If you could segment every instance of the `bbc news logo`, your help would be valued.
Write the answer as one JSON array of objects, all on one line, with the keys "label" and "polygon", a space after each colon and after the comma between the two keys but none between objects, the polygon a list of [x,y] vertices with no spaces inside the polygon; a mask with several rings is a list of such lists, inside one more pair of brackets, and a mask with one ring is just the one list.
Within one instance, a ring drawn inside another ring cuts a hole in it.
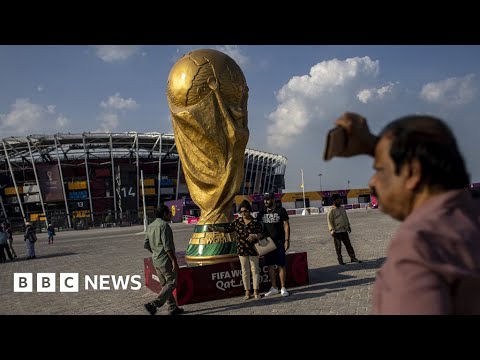
[{"label": "bbc news logo", "polygon": [[[124,276],[108,275],[85,275],[82,289],[87,290],[138,290],[141,288],[140,275],[128,275]],[[56,273],[37,273],[35,282],[33,273],[14,273],[14,292],[33,292],[34,281],[36,285],[36,292],[57,292]],[[80,285],[78,273],[59,273],[59,292],[79,292]]]}]

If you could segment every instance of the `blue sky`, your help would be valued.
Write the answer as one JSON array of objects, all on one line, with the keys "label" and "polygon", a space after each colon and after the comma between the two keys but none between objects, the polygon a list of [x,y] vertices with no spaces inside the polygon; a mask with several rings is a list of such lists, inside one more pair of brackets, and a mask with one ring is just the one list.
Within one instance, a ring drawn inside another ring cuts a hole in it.
[{"label": "blue sky", "polygon": [[403,115],[425,113],[442,118],[452,127],[465,157],[473,182],[480,182],[480,159],[478,155],[480,135],[479,103],[480,46],[416,46],[394,45],[390,46],[274,45],[205,45],[97,46],[74,45],[4,46],[0,47],[0,138],[11,136],[63,132],[105,131],[120,132],[128,131],[173,133],[165,92],[168,74],[172,66],[183,54],[198,48],[212,48],[225,52],[237,61],[244,72],[249,88],[248,104],[250,137],[247,147],[287,156],[286,191],[301,191],[300,168],[304,170],[305,191],[320,190],[320,176],[323,190],[351,187],[366,187],[372,172],[372,159],[366,156],[324,162],[322,158],[326,133],[338,115],[345,111],[355,111],[367,117],[371,130],[376,133],[388,122]]}]

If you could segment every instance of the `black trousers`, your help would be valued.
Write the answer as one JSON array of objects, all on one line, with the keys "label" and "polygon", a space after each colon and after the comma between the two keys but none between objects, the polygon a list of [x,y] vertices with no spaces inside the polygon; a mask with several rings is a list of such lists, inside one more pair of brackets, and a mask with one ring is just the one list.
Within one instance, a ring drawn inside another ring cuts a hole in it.
[{"label": "black trousers", "polygon": [[[6,251],[8,257],[11,261],[13,258],[13,257],[10,251],[9,246],[8,244],[0,244],[0,260],[2,261],[6,261],[5,253]],[[4,249],[5,251],[4,253]]]},{"label": "black trousers", "polygon": [[347,252],[351,259],[355,259],[356,258],[354,250],[351,244],[351,243],[348,232],[341,232],[337,233],[333,233],[334,242],[338,260],[340,261],[342,260],[341,247],[341,243],[343,242],[347,251]]}]

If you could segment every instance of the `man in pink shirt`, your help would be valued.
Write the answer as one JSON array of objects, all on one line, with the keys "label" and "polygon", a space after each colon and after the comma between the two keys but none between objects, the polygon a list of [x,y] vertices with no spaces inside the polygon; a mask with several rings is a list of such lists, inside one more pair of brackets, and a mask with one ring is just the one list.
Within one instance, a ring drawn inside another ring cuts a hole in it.
[{"label": "man in pink shirt", "polygon": [[470,178],[453,133],[442,120],[430,116],[416,115],[400,118],[387,125],[377,137],[370,133],[366,119],[355,113],[344,113],[336,122],[338,129],[329,134],[324,159],[328,160],[335,156],[346,157],[363,154],[374,156],[374,174],[368,184],[377,198],[382,211],[402,222],[389,245],[386,260],[377,274],[373,292],[373,314],[480,314],[480,196],[469,188]]}]

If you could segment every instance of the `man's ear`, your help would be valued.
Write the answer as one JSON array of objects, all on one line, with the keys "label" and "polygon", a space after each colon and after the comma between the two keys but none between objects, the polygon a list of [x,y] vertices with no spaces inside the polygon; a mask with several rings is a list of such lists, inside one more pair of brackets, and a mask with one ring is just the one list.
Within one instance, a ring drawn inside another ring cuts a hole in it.
[{"label": "man's ear", "polygon": [[411,162],[405,165],[405,169],[407,173],[406,178],[405,184],[407,189],[412,191],[417,189],[419,186],[421,182],[422,176],[422,168],[421,164],[417,159],[413,159]]}]

